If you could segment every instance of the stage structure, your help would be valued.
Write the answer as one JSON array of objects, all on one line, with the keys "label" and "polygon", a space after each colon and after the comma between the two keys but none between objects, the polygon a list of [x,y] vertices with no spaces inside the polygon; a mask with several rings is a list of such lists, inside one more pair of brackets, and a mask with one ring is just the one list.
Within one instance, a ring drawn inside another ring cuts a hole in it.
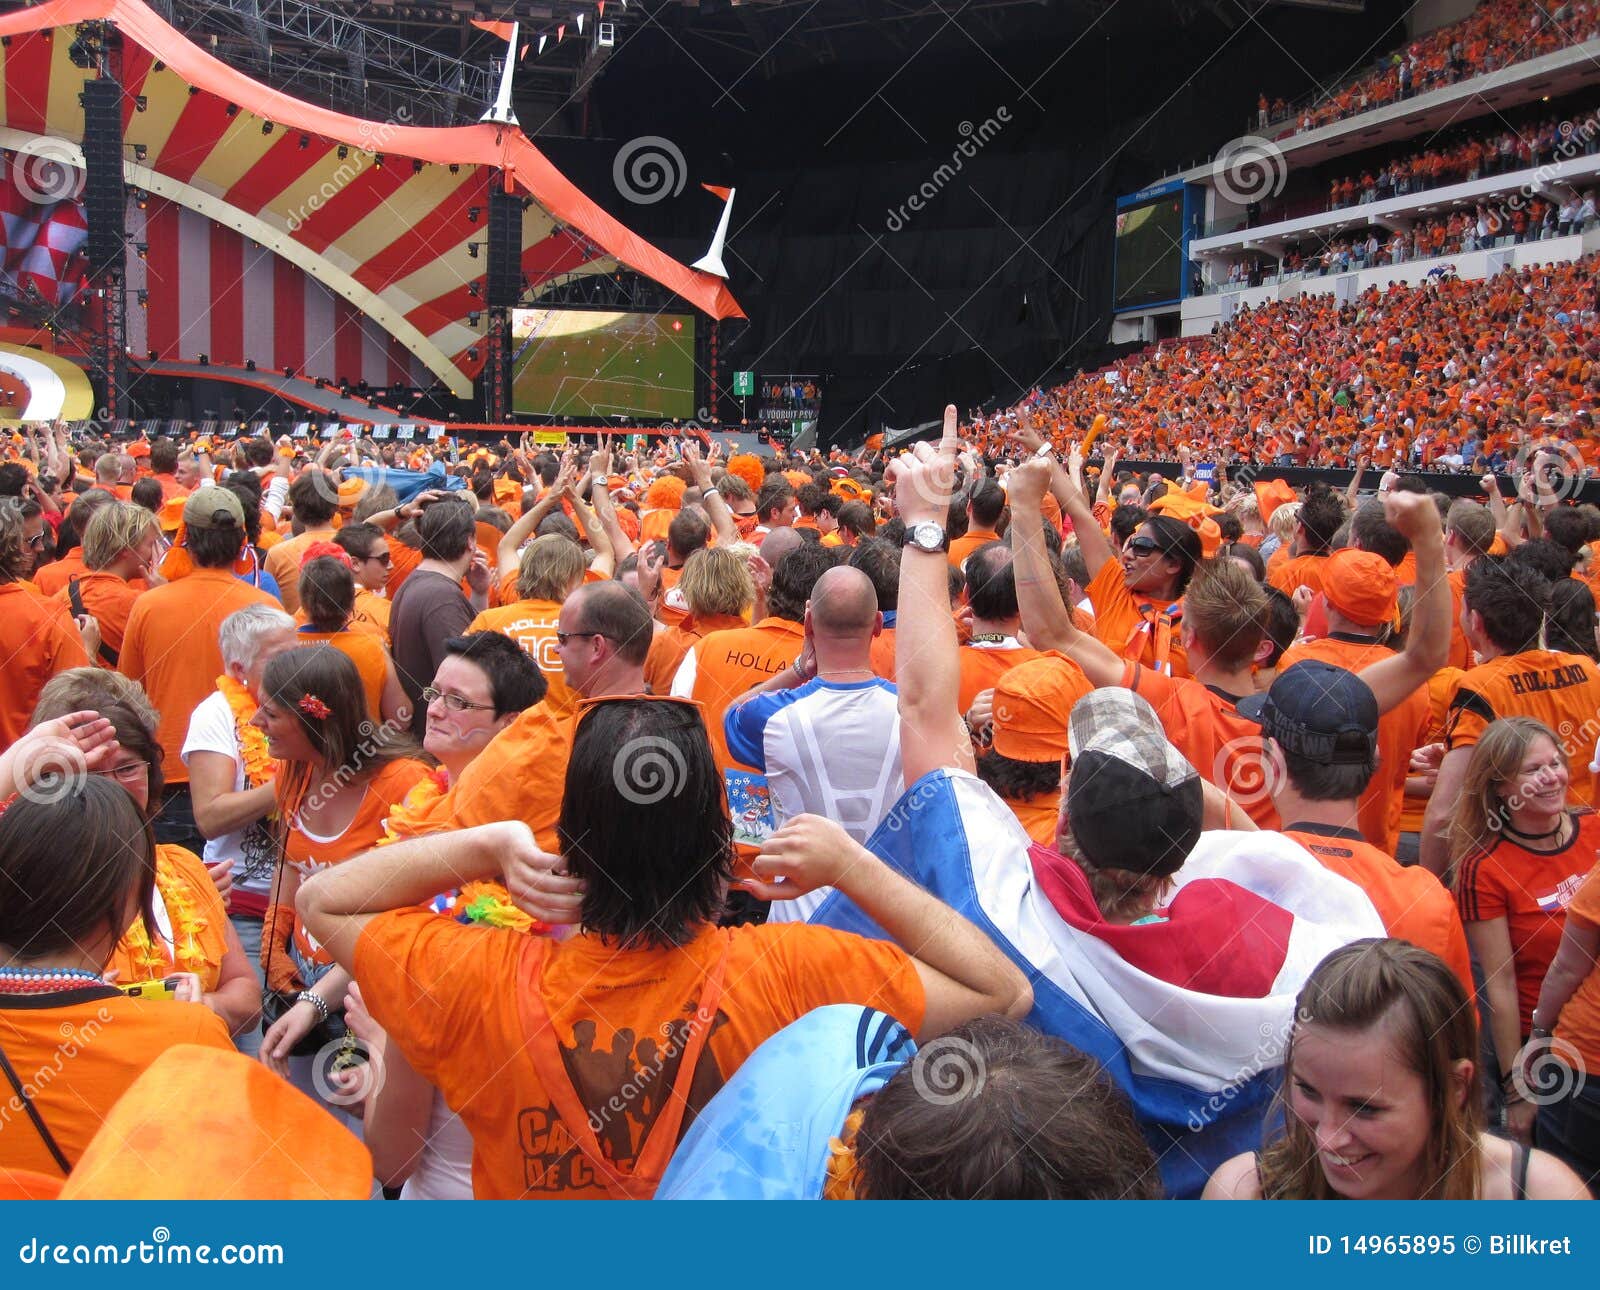
[{"label": "stage structure", "polygon": [[[744,316],[723,279],[677,262],[605,212],[564,177],[514,123],[497,120],[450,128],[423,128],[404,119],[368,120],[309,104],[252,79],[193,43],[140,0],[48,0],[0,17],[0,149],[16,159],[53,156],[102,176],[114,149],[120,161],[126,219],[122,286],[95,285],[84,316],[129,306],[123,343],[107,341],[96,367],[131,352],[142,366],[258,367],[338,388],[433,387],[456,398],[506,402],[508,361],[509,313],[586,279],[626,272],[658,285],[682,308],[713,320]],[[90,198],[96,228],[108,238],[114,227],[112,178]],[[90,31],[104,32],[106,65],[82,66],[70,56]],[[77,282],[59,255],[61,308]],[[86,130],[86,111],[106,94],[102,124]],[[107,390],[121,398],[123,378],[113,370]]]}]

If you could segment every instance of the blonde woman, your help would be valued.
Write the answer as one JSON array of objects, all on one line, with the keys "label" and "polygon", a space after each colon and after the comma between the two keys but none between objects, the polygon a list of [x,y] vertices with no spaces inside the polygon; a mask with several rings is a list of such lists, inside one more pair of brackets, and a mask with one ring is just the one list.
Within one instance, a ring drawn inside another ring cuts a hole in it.
[{"label": "blonde woman", "polygon": [[[685,654],[700,639],[711,632],[746,627],[755,598],[755,585],[746,561],[728,547],[712,547],[693,552],[686,561],[676,588],[687,606],[688,617],[681,625],[668,627],[655,633],[644,671],[652,692],[661,695],[670,692],[672,681]],[[657,566],[641,564],[641,581],[655,571]]]},{"label": "blonde woman", "polygon": [[1314,970],[1297,998],[1282,1087],[1283,1133],[1261,1152],[1236,1156],[1218,1168],[1204,1192],[1205,1199],[1589,1199],[1588,1193],[1573,1171],[1552,1156],[1482,1132],[1476,1021],[1463,987],[1443,960],[1402,940],[1368,938],[1330,953]]},{"label": "blonde woman", "polygon": [[1301,504],[1297,501],[1280,504],[1273,512],[1267,526],[1268,536],[1262,543],[1261,549],[1265,559],[1268,579],[1291,558]]},{"label": "blonde woman", "polygon": [[1451,827],[1451,849],[1459,908],[1473,955],[1483,970],[1487,1020],[1498,1062],[1498,1080],[1505,1095],[1505,1125],[1518,1139],[1529,1140],[1537,1108],[1523,1098],[1513,1078],[1532,1025],[1541,987],[1561,940],[1567,907],[1600,853],[1600,816],[1567,809],[1568,764],[1554,731],[1532,718],[1512,717],[1490,723],[1473,749]]},{"label": "blonde woman", "polygon": [[69,605],[73,616],[91,615],[99,625],[101,641],[94,661],[104,668],[115,669],[133,602],[143,590],[163,581],[155,571],[160,558],[161,536],[155,517],[141,506],[116,501],[100,507],[91,518],[83,538],[84,574],[71,577],[56,599]]}]

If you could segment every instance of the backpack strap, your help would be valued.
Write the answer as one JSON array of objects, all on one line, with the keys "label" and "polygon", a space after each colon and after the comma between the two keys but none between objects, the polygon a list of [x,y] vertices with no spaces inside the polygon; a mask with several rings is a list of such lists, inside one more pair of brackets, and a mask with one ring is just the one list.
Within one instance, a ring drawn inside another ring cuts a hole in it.
[{"label": "backpack strap", "polygon": [[62,1151],[2,1048],[0,1048],[0,1073],[4,1074],[26,1113],[58,1167],[64,1175],[70,1174],[72,1166]]},{"label": "backpack strap", "polygon": [[[69,581],[67,586],[70,605],[74,616],[86,616],[87,612],[82,597],[78,579],[75,575]],[[102,639],[97,653],[110,669],[116,670],[119,659],[119,651],[113,649]]]}]

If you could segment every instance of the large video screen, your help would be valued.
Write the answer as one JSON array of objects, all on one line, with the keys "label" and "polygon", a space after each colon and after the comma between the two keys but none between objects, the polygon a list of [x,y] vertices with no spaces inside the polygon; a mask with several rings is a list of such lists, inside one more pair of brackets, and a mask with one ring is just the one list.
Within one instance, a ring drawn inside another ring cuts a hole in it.
[{"label": "large video screen", "polygon": [[1175,191],[1141,205],[1120,210],[1116,213],[1115,252],[1114,309],[1124,309],[1177,300],[1181,294],[1185,258],[1183,248],[1183,191]]},{"label": "large video screen", "polygon": [[695,417],[695,321],[692,315],[649,314],[568,309],[520,309],[512,312],[513,406],[518,413],[585,418],[624,416],[658,419]]}]

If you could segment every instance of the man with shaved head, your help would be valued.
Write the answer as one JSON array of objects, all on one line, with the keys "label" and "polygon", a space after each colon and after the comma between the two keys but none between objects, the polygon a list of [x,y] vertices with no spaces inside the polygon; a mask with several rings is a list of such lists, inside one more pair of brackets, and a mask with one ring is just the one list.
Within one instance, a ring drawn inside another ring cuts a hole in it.
[{"label": "man with shaved head", "polygon": [[[818,814],[838,822],[855,839],[864,844],[905,789],[900,768],[900,723],[896,686],[874,675],[870,655],[872,641],[883,630],[875,588],[863,571],[845,566],[830,568],[817,579],[804,611],[803,649],[795,662],[740,698],[727,712],[723,729],[733,759],[766,774],[776,828],[799,814]],[[827,894],[825,888],[798,900],[773,902],[771,919],[802,922]]]}]

